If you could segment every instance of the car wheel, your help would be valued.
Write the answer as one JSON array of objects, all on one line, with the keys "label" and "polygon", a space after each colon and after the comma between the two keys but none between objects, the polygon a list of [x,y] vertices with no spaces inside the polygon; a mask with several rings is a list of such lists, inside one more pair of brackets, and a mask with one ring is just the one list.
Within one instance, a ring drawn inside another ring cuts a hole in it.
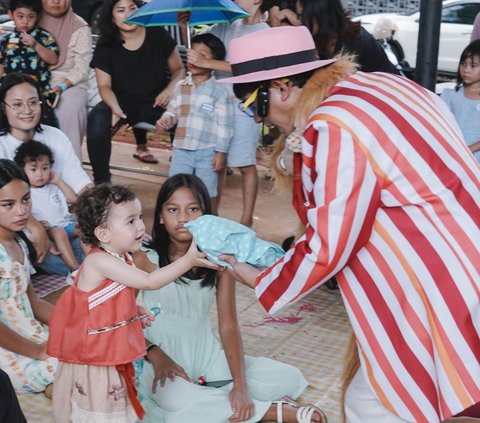
[{"label": "car wheel", "polygon": [[101,6],[97,6],[93,11],[90,18],[90,25],[92,32],[92,33],[97,35],[100,33],[99,24],[100,16]]}]

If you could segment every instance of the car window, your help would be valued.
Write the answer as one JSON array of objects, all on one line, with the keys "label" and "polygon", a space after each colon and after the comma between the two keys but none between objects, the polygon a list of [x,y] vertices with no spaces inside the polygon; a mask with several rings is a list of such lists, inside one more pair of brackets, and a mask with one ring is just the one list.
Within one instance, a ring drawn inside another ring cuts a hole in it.
[{"label": "car window", "polygon": [[442,23],[449,23],[460,24],[473,25],[474,20],[476,16],[480,11],[480,3],[466,3],[462,4],[457,4],[442,8]]}]

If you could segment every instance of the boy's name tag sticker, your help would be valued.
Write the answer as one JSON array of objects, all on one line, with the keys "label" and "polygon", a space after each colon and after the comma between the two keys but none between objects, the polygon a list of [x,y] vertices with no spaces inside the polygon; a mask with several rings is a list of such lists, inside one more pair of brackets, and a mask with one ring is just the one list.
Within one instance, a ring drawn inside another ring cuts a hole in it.
[{"label": "boy's name tag sticker", "polygon": [[479,110],[480,112],[480,104],[477,104],[476,108],[478,112]]},{"label": "boy's name tag sticker", "polygon": [[201,107],[202,109],[203,110],[207,112],[212,112],[214,110],[214,106],[212,104],[208,103],[203,103]]},{"label": "boy's name tag sticker", "polygon": [[51,196],[51,201],[52,203],[57,205],[61,203],[61,202],[60,198],[58,194],[55,194]]}]

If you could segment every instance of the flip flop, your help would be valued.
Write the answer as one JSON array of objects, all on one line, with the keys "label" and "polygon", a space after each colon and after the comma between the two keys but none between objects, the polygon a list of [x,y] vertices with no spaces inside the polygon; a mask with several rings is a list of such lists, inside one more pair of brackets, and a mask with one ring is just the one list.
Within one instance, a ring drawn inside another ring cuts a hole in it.
[{"label": "flip flop", "polygon": [[155,158],[152,153],[151,153],[147,150],[143,151],[137,151],[134,155],[133,153],[133,157],[145,163],[155,164],[158,163],[158,159]]}]

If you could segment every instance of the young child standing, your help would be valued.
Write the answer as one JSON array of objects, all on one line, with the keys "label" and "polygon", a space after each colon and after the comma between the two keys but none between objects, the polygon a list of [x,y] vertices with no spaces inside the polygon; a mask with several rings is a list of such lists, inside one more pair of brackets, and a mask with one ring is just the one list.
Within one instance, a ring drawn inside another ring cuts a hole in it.
[{"label": "young child standing", "polygon": [[65,291],[57,304],[50,321],[50,334],[47,352],[60,360],[53,393],[53,416],[55,422],[98,422],[115,421],[129,423],[143,418],[143,411],[137,399],[134,384],[133,361],[145,356],[146,348],[142,330],[142,322],[149,319],[149,315],[139,315],[135,301],[134,289],[159,289],[195,266],[218,268],[203,257],[194,245],[175,263],[151,273],[147,273],[133,266],[129,253],[139,249],[145,232],[140,201],[127,187],[101,184],[82,193],[76,203],[75,208],[83,242],[92,247],[79,270],[71,287]]},{"label": "young child standing", "polygon": [[[63,260],[71,271],[78,269],[79,265],[83,260],[84,256],[79,246],[78,234],[74,217],[69,211],[68,203],[73,204],[77,198],[76,193],[51,169],[54,162],[53,152],[48,146],[40,142],[31,140],[22,144],[17,150],[14,160],[24,171],[30,181],[32,204],[32,215],[46,226],[48,235],[54,242]],[[72,248],[71,242],[75,242],[75,249]]]},{"label": "young child standing", "polygon": [[461,55],[457,75],[457,86],[453,89],[445,89],[442,94],[442,98],[448,106],[454,115],[461,130],[465,140],[478,162],[480,162],[480,39],[470,43],[464,50]]},{"label": "young child standing", "polygon": [[41,88],[42,94],[47,95],[50,88],[50,74],[49,65],[55,65],[58,60],[59,49],[55,38],[48,32],[37,25],[42,9],[42,4],[41,0],[10,0],[10,4],[8,14],[15,24],[15,28],[12,32],[1,37],[0,42],[0,75],[5,73],[20,72],[30,75],[35,79]]},{"label": "young child standing", "polygon": [[[297,422],[302,421],[325,423],[326,419],[318,408],[298,404],[291,400],[285,401],[279,400],[284,396],[298,397],[307,386],[307,382],[300,371],[293,366],[263,357],[252,357],[244,355],[235,302],[235,284],[229,271],[218,272],[208,269],[194,269],[175,280],[173,284],[158,290],[144,291],[141,296],[146,307],[161,305],[162,312],[161,317],[145,330],[149,347],[142,373],[139,378],[139,389],[146,412],[144,423],[166,422],[173,423],[193,422],[198,423],[220,423],[231,421],[251,423],[261,421]],[[212,211],[207,188],[197,176],[185,174],[178,174],[166,180],[159,191],[155,210],[151,244],[147,252],[139,251],[134,254],[134,262],[140,268],[150,272],[158,267],[164,268],[183,256],[191,247],[193,235],[183,226],[188,222]],[[217,305],[220,342],[210,326],[209,313],[215,300]],[[310,418],[296,419],[302,415]]]},{"label": "young child standing", "polygon": [[[234,124],[234,132],[227,156],[227,166],[233,168],[239,168],[242,179],[243,207],[239,222],[250,227],[253,223],[253,216],[258,188],[258,175],[256,165],[256,152],[260,137],[260,125],[249,115],[240,109],[240,102],[234,95],[232,85],[228,84],[227,88],[233,102]],[[262,0],[236,0],[237,4],[250,14],[245,19],[234,21],[233,23],[213,25],[208,31],[215,35],[223,42],[227,49],[226,60],[222,61],[207,58],[194,49],[188,50],[187,55],[188,62],[195,66],[215,70],[215,75],[217,79],[231,76],[231,67],[228,61],[228,47],[231,40],[270,27],[263,21]],[[220,173],[219,191],[217,203],[220,201],[221,191],[225,181],[225,170]]]},{"label": "young child standing", "polygon": [[29,255],[23,232],[27,225],[31,209],[30,191],[27,177],[13,161],[0,159],[0,268],[2,269],[0,277],[0,368],[7,373],[17,393],[45,392],[51,398],[52,386],[57,365],[57,360],[48,356],[46,350],[46,344],[48,337],[48,323],[53,309],[52,305],[38,298],[30,282],[30,274],[34,272]]},{"label": "young child standing", "polygon": [[[181,173],[197,175],[206,185],[212,202],[213,214],[217,213],[216,202],[218,182],[218,173],[225,168],[226,156],[233,134],[233,103],[224,87],[216,83],[211,69],[197,67],[189,63],[190,76],[178,82],[165,112],[157,121],[156,126],[163,133],[177,125],[173,145],[174,146],[170,168],[170,176]],[[208,59],[225,60],[225,47],[219,38],[209,33],[203,33],[192,38],[192,49]]]}]

